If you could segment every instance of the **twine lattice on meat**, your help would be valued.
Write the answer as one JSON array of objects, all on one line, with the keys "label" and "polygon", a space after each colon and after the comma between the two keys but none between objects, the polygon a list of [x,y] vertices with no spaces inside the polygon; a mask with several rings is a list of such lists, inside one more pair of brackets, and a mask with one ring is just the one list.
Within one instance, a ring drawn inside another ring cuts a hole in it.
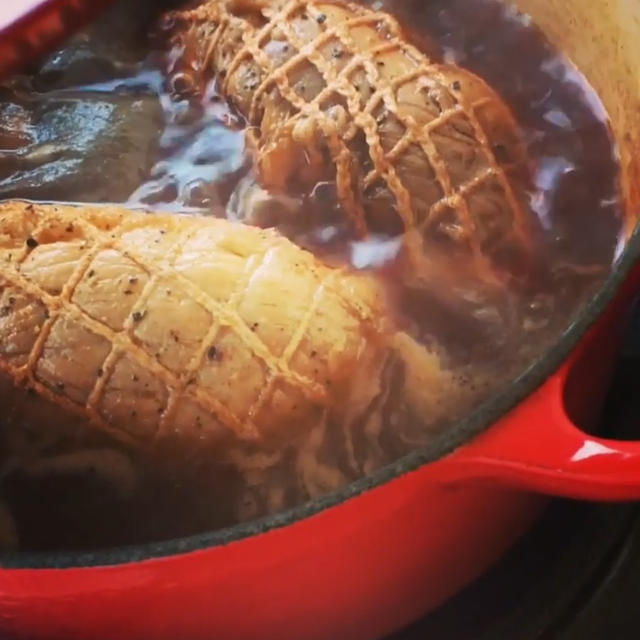
[{"label": "twine lattice on meat", "polygon": [[[219,220],[139,214],[112,208],[83,208],[7,203],[0,206],[0,370],[54,405],[86,419],[122,441],[147,447],[167,436],[199,441],[233,438],[252,443],[287,434],[287,424],[298,429],[334,401],[332,385],[346,371],[338,371],[342,361],[354,365],[368,349],[368,331],[373,331],[379,315],[373,290],[361,297],[353,296],[360,280],[321,264],[277,234]],[[262,306],[249,306],[261,278],[278,277],[278,260],[287,262],[289,279],[299,277],[304,309],[296,326],[260,327],[250,314]],[[309,332],[323,330],[322,310],[326,306],[344,315],[341,352],[336,355],[313,353]],[[220,265],[220,277],[197,273],[207,258]],[[171,324],[165,314],[178,307],[186,325]],[[279,340],[283,348],[274,349],[273,339]],[[111,310],[103,315],[105,303]],[[228,395],[222,385],[230,385]]]},{"label": "twine lattice on meat", "polygon": [[455,66],[436,64],[407,42],[396,20],[387,14],[338,0],[244,0],[210,0],[198,8],[172,15],[173,71],[203,80],[212,73],[218,77],[222,93],[230,98],[248,119],[260,180],[269,188],[287,188],[294,184],[312,187],[323,178],[335,180],[338,198],[354,229],[361,235],[374,231],[405,233],[406,246],[414,266],[419,269],[431,251],[469,256],[476,273],[489,281],[516,274],[531,252],[530,222],[515,184],[515,174],[522,170],[526,159],[517,126],[507,107],[481,79]]}]

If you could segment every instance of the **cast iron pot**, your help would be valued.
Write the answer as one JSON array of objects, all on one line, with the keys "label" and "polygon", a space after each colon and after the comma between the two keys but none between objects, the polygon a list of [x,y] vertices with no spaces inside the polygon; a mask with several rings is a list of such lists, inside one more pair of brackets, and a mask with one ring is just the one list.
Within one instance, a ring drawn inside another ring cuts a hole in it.
[{"label": "cast iron pot", "polygon": [[421,616],[460,589],[494,562],[534,520],[550,495],[597,500],[640,500],[640,443],[603,440],[581,431],[598,413],[629,306],[640,285],[640,268],[633,268],[640,253],[640,232],[633,231],[640,212],[640,145],[640,0],[518,0],[517,5],[530,14],[555,45],[568,53],[598,91],[612,119],[612,128],[621,157],[622,185],[629,230],[626,248],[605,285],[557,345],[502,394],[423,451],[418,451],[335,494],[274,517],[222,531],[159,544],[82,554],[13,554],[0,558],[0,638],[91,640],[339,639],[377,639]]}]

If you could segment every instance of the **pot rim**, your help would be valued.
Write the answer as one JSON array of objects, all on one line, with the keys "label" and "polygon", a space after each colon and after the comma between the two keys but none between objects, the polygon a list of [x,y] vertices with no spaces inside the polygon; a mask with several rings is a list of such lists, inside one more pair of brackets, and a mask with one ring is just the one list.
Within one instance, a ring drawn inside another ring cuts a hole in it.
[{"label": "pot rim", "polygon": [[159,542],[123,546],[94,551],[44,552],[22,552],[0,553],[0,571],[8,569],[73,569],[123,565],[208,550],[255,537],[268,532],[289,526],[346,502],[440,459],[456,450],[486,430],[544,383],[549,376],[564,362],[584,335],[598,320],[614,297],[636,263],[640,263],[640,223],[636,223],[623,251],[607,277],[589,303],[582,307],[555,343],[507,386],[503,392],[495,394],[471,413],[424,447],[412,452],[364,477],[356,480],[329,494],[273,515],[209,532]]}]

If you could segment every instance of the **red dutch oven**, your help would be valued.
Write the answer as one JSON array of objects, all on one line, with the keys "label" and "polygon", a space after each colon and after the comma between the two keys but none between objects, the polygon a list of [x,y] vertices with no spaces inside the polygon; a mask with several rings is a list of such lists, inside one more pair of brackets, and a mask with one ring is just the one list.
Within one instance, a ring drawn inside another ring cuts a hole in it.
[{"label": "red dutch oven", "polygon": [[[629,229],[627,244],[605,285],[552,349],[529,368],[512,386],[424,450],[418,451],[330,496],[273,517],[221,531],[163,543],[82,554],[11,554],[0,558],[0,638],[75,640],[156,640],[381,638],[431,610],[482,572],[503,553],[536,518],[550,495],[592,500],[640,500],[640,443],[605,440],[586,433],[597,417],[631,301],[640,286],[640,231],[635,230],[640,206],[640,1],[520,0],[515,4],[534,17],[551,41],[568,54],[596,88],[608,110],[621,159],[623,192]],[[40,6],[23,17],[21,25],[36,29],[31,46],[58,35],[63,26],[41,30],[43,19],[52,20],[51,2],[24,4]],[[15,46],[6,33],[0,40],[0,65],[9,68]],[[0,7],[0,27],[20,23],[8,2]]]}]

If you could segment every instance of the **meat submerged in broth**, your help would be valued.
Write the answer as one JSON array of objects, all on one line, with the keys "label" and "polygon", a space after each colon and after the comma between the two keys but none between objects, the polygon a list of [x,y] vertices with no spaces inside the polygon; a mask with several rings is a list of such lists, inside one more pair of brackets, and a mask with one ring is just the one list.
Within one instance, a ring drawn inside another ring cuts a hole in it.
[{"label": "meat submerged in broth", "polygon": [[403,252],[408,262],[405,278],[458,281],[474,277],[489,283],[502,283],[528,275],[532,249],[532,224],[522,203],[523,178],[526,174],[526,158],[518,126],[506,105],[480,78],[454,65],[436,64],[408,42],[397,22],[389,15],[352,3],[337,1],[268,0],[260,1],[210,0],[193,10],[171,14],[164,20],[174,46],[171,57],[172,84],[177,91],[202,92],[209,77],[217,77],[222,92],[247,119],[259,182],[270,191],[311,190],[319,183],[334,182],[339,202],[356,234],[403,235]]},{"label": "meat submerged in broth", "polygon": [[[436,0],[431,2],[251,1],[205,3],[197,9],[168,14],[160,41],[144,39],[165,4],[123,2],[114,8],[115,26],[79,35],[32,76],[12,78],[0,96],[0,159],[0,197],[117,203],[173,211],[174,217],[97,207],[3,205],[0,239],[10,255],[0,288],[0,485],[9,507],[0,504],[0,548],[55,549],[95,548],[178,537],[211,530],[285,509],[330,492],[444,436],[447,428],[521,372],[553,341],[597,277],[564,276],[548,290],[513,287],[542,250],[545,265],[585,260],[606,271],[615,241],[615,166],[606,129],[592,109],[594,94],[546,72],[570,66],[528,26],[518,26],[493,0]],[[381,6],[433,40],[410,43],[393,19],[364,5]],[[270,231],[177,214],[197,210],[206,216],[229,216],[260,227],[277,226],[289,241]],[[519,56],[523,33],[540,46]],[[93,125],[76,137],[77,113]],[[516,39],[518,56],[500,47]],[[554,122],[573,124],[560,137]],[[540,215],[543,234],[526,216]],[[253,158],[244,161],[245,136]],[[477,76],[443,60],[469,66]]]},{"label": "meat submerged in broth", "polygon": [[32,416],[40,410],[40,426],[53,405],[63,410],[59,420],[66,424],[74,415],[115,440],[185,465],[200,456],[212,463],[226,461],[241,467],[250,464],[241,449],[278,454],[281,448],[299,446],[312,461],[305,443],[328,419],[349,429],[375,408],[376,399],[383,393],[382,377],[385,367],[402,366],[406,385],[404,400],[429,423],[440,420],[451,397],[452,377],[440,363],[438,355],[398,332],[375,277],[327,266],[277,233],[216,219],[136,213],[121,209],[35,205],[11,202],[0,205],[0,366],[3,395],[8,399],[16,385],[36,393],[28,406]]}]

